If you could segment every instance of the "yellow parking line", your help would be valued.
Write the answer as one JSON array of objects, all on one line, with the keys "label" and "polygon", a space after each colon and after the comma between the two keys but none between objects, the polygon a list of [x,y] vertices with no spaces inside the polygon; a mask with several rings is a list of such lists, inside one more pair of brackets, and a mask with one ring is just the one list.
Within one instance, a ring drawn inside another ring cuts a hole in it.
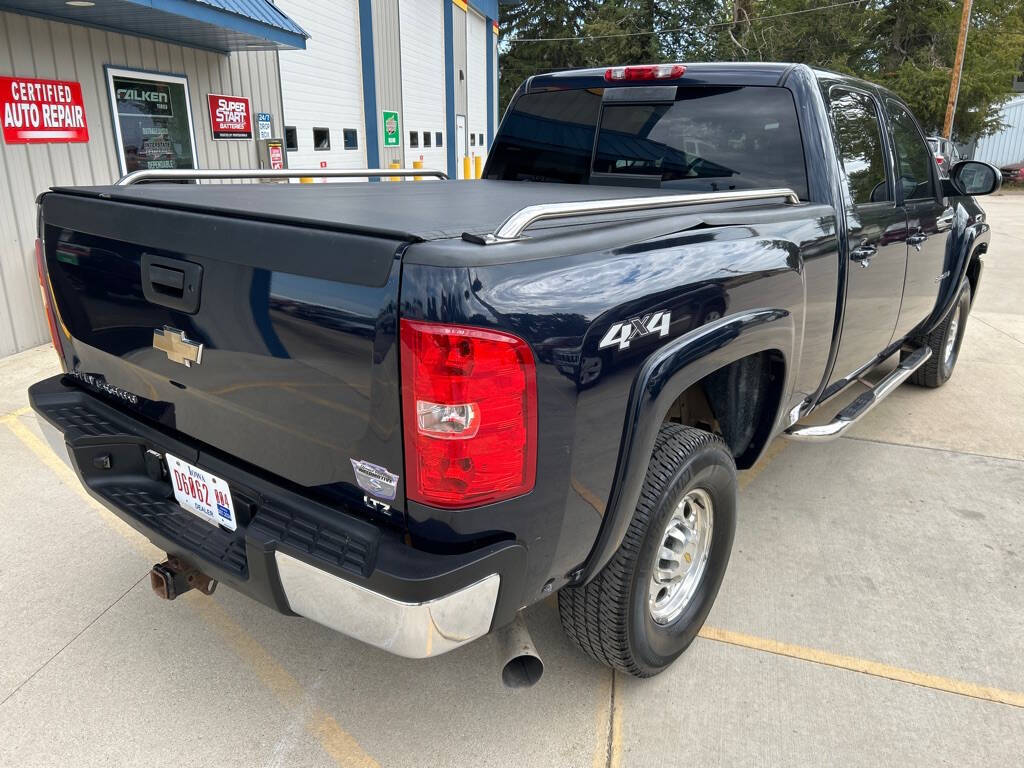
[{"label": "yellow parking line", "polygon": [[1005,690],[919,672],[873,661],[817,649],[744,634],[728,630],[704,626],[698,636],[706,639],[856,672],[963,696],[1024,708],[1024,693]]},{"label": "yellow parking line", "polygon": [[598,692],[599,703],[595,715],[595,734],[592,761],[592,768],[607,768],[609,756],[610,742],[609,735],[612,729],[611,716],[612,696],[613,690],[614,670],[607,678],[607,683],[600,688]]},{"label": "yellow parking line", "polygon": [[[252,668],[265,686],[289,709],[301,709],[306,699],[304,688],[261,644],[228,614],[218,602],[192,593],[187,593],[191,605],[207,623],[215,629],[240,658]],[[307,719],[306,730],[316,738],[327,753],[343,768],[379,768],[379,764],[362,749],[356,740],[341,727],[332,716],[316,707]]]},{"label": "yellow parking line", "polygon": [[[262,645],[240,625],[232,619],[215,600],[188,593],[189,603],[203,619],[215,629],[240,658],[252,667],[263,684],[288,707],[294,707],[302,703],[305,693],[300,683],[284,669]],[[50,447],[16,418],[29,410],[22,409],[0,418],[0,424],[7,427],[21,442],[67,486],[71,488],[99,513],[103,520],[128,540],[148,559],[161,559],[162,552],[88,494],[70,467],[54,454]],[[378,763],[363,751],[356,740],[342,728],[330,714],[316,708],[309,717],[306,727],[335,762],[343,768],[379,768]]]}]

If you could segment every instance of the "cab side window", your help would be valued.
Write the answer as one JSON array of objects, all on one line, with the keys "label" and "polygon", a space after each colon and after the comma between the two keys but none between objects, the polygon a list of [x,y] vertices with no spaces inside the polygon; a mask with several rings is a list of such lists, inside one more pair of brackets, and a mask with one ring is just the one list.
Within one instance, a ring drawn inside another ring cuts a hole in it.
[{"label": "cab side window", "polygon": [[851,202],[855,205],[890,201],[892,197],[886,171],[884,148],[877,110],[873,99],[865,93],[834,87],[830,92],[830,112],[838,150],[847,181]]},{"label": "cab side window", "polygon": [[927,199],[934,199],[936,195],[932,175],[935,163],[934,157],[911,115],[903,106],[889,100],[885,106],[891,123],[898,165],[898,182],[902,188],[904,200]]}]

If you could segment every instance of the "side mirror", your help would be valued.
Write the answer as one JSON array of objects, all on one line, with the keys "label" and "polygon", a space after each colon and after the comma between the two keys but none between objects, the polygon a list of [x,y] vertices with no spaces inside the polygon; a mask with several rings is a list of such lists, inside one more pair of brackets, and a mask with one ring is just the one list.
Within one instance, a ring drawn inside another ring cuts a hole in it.
[{"label": "side mirror", "polygon": [[948,182],[954,187],[955,191],[954,195],[962,195],[977,196],[990,194],[1001,188],[1002,178],[1001,172],[995,167],[985,162],[970,160],[966,160],[956,163],[950,170]]}]

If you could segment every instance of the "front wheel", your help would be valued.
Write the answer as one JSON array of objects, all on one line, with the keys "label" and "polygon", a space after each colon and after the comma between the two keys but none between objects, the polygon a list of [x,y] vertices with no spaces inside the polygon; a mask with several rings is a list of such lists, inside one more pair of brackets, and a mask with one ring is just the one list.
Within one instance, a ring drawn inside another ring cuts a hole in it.
[{"label": "front wheel", "polygon": [[637,507],[622,544],[604,568],[588,584],[559,591],[559,607],[562,626],[581,649],[597,661],[637,677],[650,677],[664,670],[690,645],[705,621],[716,596],[729,559],[736,523],[736,471],[732,456],[722,439],[703,430],[666,423],[659,432]]},{"label": "front wheel", "polygon": [[926,336],[921,337],[915,340],[931,348],[932,354],[928,361],[914,372],[909,379],[911,383],[932,388],[942,386],[951,376],[957,362],[971,304],[971,293],[969,284],[964,283],[959,296],[945,319]]}]

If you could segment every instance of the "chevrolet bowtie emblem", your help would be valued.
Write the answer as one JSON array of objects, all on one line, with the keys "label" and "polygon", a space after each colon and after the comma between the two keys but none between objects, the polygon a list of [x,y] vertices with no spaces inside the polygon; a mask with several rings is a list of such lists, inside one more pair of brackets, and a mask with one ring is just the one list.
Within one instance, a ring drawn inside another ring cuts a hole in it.
[{"label": "chevrolet bowtie emblem", "polygon": [[166,353],[169,360],[190,367],[194,362],[197,366],[201,363],[203,344],[188,340],[184,332],[165,325],[162,329],[154,329],[153,336],[153,347]]}]

